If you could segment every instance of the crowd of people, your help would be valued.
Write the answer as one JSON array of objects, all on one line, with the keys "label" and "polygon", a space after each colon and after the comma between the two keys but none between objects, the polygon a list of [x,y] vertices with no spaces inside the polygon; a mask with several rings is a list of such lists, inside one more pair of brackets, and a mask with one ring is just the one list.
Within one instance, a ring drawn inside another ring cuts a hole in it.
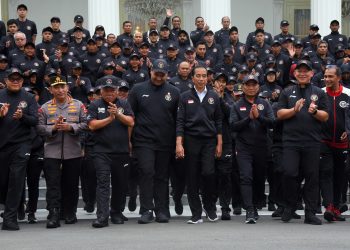
[{"label": "crowd of people", "polygon": [[[176,215],[181,215],[183,211],[182,199],[185,192],[192,215],[187,224],[203,223],[202,212],[211,223],[219,220],[216,203],[221,207],[220,219],[226,221],[246,210],[245,224],[255,224],[259,218],[259,210],[267,206],[273,217],[278,218],[285,222],[302,217],[295,211],[305,209],[304,224],[321,225],[322,221],[316,214],[321,212],[327,222],[346,221],[342,213],[348,210],[346,202],[350,173],[347,163],[348,139],[350,131],[349,111],[350,79],[350,49],[347,38],[339,33],[339,21],[333,20],[330,24],[330,34],[322,37],[316,24],[311,25],[308,36],[300,40],[289,32],[289,22],[283,19],[280,24],[281,33],[274,36],[264,30],[264,19],[260,17],[255,20],[255,30],[249,33],[244,44],[239,40],[239,28],[232,25],[229,17],[221,17],[222,29],[215,31],[210,30],[203,17],[195,17],[195,30],[188,32],[181,28],[181,19],[168,8],[163,25],[158,27],[157,18],[148,19],[149,31],[134,31],[132,22],[124,20],[121,34],[105,34],[103,25],[98,25],[92,35],[83,27],[84,19],[81,15],[74,16],[74,27],[66,32],[60,30],[60,17],[51,17],[51,25],[42,30],[42,41],[36,45],[37,31],[35,22],[27,19],[28,7],[21,3],[17,8],[18,19],[7,20],[7,28],[1,22],[0,61],[0,202],[4,204],[2,230],[19,230],[18,221],[27,218],[28,223],[37,223],[36,214],[39,192],[39,181],[43,172],[47,187],[46,198],[48,214],[46,228],[58,228],[62,219],[67,225],[76,223],[80,183],[86,212],[96,212],[97,218],[91,225],[96,228],[107,227],[109,223],[122,224],[129,219],[122,214],[126,206],[131,212],[137,209],[137,196],[139,196],[139,224],[166,223],[170,220],[169,197],[173,198]],[[269,182],[269,196],[265,194],[265,181]],[[25,196],[26,184],[28,188],[28,200]]]}]

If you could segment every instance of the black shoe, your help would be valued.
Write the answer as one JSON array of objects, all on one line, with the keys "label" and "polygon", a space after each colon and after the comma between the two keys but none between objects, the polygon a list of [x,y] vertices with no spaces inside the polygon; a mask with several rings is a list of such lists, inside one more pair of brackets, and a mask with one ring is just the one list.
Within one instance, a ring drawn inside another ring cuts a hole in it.
[{"label": "black shoe", "polygon": [[84,210],[88,213],[93,213],[95,209],[95,208],[94,204],[88,203],[84,206]]},{"label": "black shoe", "polygon": [[181,199],[177,200],[174,199],[175,207],[175,211],[177,215],[182,215],[183,211],[183,205]]},{"label": "black shoe", "polygon": [[295,219],[301,219],[301,216],[294,211],[292,213],[292,218]]},{"label": "black shoe", "polygon": [[135,211],[137,206],[136,202],[136,198],[138,197],[131,196],[133,197],[129,197],[128,206],[129,211],[133,212]]},{"label": "black shoe", "polygon": [[198,224],[203,223],[203,218],[202,220],[201,216],[193,216],[190,218],[191,219],[187,221],[187,224]]},{"label": "black shoe", "polygon": [[334,207],[333,209],[334,217],[335,221],[345,221],[346,219],[343,215],[342,217],[340,210]]},{"label": "black shoe", "polygon": [[17,217],[19,221],[20,219],[20,221],[25,219],[25,204],[21,204],[18,209],[17,212]]},{"label": "black shoe", "polygon": [[291,208],[284,208],[284,209],[281,219],[284,222],[289,222],[293,217],[293,212]]},{"label": "black shoe", "polygon": [[234,207],[233,210],[233,214],[236,215],[241,215],[242,213],[242,208],[240,207]]},{"label": "black shoe", "polygon": [[302,203],[297,203],[297,210],[304,210],[304,207]]},{"label": "black shoe", "polygon": [[218,220],[218,215],[217,217],[216,211],[212,210],[205,210],[204,208],[204,211],[206,215],[206,216],[210,222],[214,222]]},{"label": "black shoe", "polygon": [[283,210],[283,207],[279,206],[280,207],[277,207],[276,211],[273,212],[271,216],[274,218],[278,218],[282,216],[284,208]]},{"label": "black shoe", "polygon": [[65,217],[65,224],[74,224],[78,221],[77,220],[76,214],[71,214],[73,215],[69,215]]},{"label": "black shoe", "polygon": [[339,210],[341,214],[342,213],[348,211],[348,207],[347,204],[342,204],[339,206]]},{"label": "black shoe", "polygon": [[254,217],[256,221],[259,219],[259,216],[257,208],[254,207]]},{"label": "black shoe", "polygon": [[108,219],[106,220],[101,220],[97,219],[92,223],[92,227],[96,228],[100,228],[107,227],[108,225]]},{"label": "black shoe", "polygon": [[222,220],[231,220],[230,212],[226,210],[222,210],[221,219]]},{"label": "black shoe", "polygon": [[2,229],[1,227],[2,230],[15,231],[20,229],[18,223],[14,221],[4,221],[2,225]]},{"label": "black shoe", "polygon": [[248,209],[250,210],[247,210],[246,214],[246,218],[245,223],[248,224],[255,224],[256,222],[256,220],[254,214],[254,210]]},{"label": "black shoe", "polygon": [[164,214],[160,212],[160,213],[157,214],[155,221],[159,223],[167,223],[169,222],[169,218]]},{"label": "black shoe", "polygon": [[55,208],[51,210],[50,211],[48,216],[48,220],[46,226],[48,228],[55,228],[60,227],[60,218],[59,209]]},{"label": "black shoe", "polygon": [[37,223],[37,220],[34,213],[28,213],[28,224],[33,224]]},{"label": "black shoe", "polygon": [[121,213],[121,216],[124,221],[128,221],[128,218]]},{"label": "black shoe", "polygon": [[318,205],[316,212],[316,214],[323,214],[322,211],[321,205]]},{"label": "black shoe", "polygon": [[154,220],[153,211],[151,210],[144,212],[141,216],[138,221],[138,224],[146,224],[150,223]]},{"label": "black shoe", "polygon": [[268,204],[268,211],[276,211],[276,207],[275,207],[274,203],[270,202]]},{"label": "black shoe", "polygon": [[124,221],[121,214],[114,214],[110,216],[111,218],[111,222],[114,224],[124,224]]},{"label": "black shoe", "polygon": [[322,225],[322,221],[315,215],[310,213],[306,213],[304,221],[305,224],[316,225]]}]

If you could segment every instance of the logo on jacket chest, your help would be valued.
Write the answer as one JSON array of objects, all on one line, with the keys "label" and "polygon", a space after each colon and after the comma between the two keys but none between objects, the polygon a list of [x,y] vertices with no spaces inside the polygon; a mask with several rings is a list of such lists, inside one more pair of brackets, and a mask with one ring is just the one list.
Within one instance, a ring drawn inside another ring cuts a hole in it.
[{"label": "logo on jacket chest", "polygon": [[343,108],[348,108],[349,107],[349,103],[348,103],[345,101],[340,101],[339,104],[340,107]]}]

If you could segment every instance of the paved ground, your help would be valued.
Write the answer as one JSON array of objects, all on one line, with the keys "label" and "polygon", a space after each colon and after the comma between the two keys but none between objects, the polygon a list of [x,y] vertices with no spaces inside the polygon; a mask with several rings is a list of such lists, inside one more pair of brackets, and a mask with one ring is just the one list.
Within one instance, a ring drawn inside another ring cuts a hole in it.
[{"label": "paved ground", "polygon": [[325,223],[321,226],[304,225],[302,220],[296,220],[286,224],[270,217],[271,212],[264,210],[260,212],[261,217],[256,225],[244,225],[244,216],[232,216],[232,221],[219,221],[215,223],[211,223],[206,220],[202,225],[188,225],[184,222],[190,217],[189,207],[185,205],[184,216],[173,216],[169,224],[154,223],[146,225],[137,225],[138,214],[128,212],[124,214],[131,219],[123,225],[114,225],[101,229],[95,229],[91,227],[91,222],[95,217],[94,213],[89,215],[79,208],[78,215],[79,222],[74,225],[68,225],[62,224],[61,228],[49,230],[45,228],[46,210],[40,210],[37,214],[40,223],[33,225],[29,225],[24,222],[20,224],[21,230],[17,232],[0,231],[0,249],[19,249],[23,250],[28,249],[64,249],[68,250],[89,249],[160,249],[164,250],[179,249],[263,249],[276,249],[280,250],[287,249],[318,249],[350,249],[349,233],[350,229],[350,213],[347,213],[348,221],[335,223]]}]

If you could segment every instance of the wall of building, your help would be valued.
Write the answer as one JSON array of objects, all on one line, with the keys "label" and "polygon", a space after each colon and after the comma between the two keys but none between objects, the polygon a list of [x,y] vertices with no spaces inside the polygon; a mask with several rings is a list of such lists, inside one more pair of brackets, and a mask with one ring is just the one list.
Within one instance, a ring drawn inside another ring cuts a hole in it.
[{"label": "wall of building", "polygon": [[74,23],[73,20],[75,15],[80,14],[85,18],[84,27],[88,27],[88,1],[86,0],[25,0],[8,0],[8,18],[17,18],[16,9],[19,4],[24,3],[28,8],[28,18],[36,23],[39,36],[38,35],[37,41],[41,40],[40,36],[42,28],[50,25],[50,21],[51,17],[56,16],[60,17],[61,21],[61,30],[65,31],[73,27]]}]

